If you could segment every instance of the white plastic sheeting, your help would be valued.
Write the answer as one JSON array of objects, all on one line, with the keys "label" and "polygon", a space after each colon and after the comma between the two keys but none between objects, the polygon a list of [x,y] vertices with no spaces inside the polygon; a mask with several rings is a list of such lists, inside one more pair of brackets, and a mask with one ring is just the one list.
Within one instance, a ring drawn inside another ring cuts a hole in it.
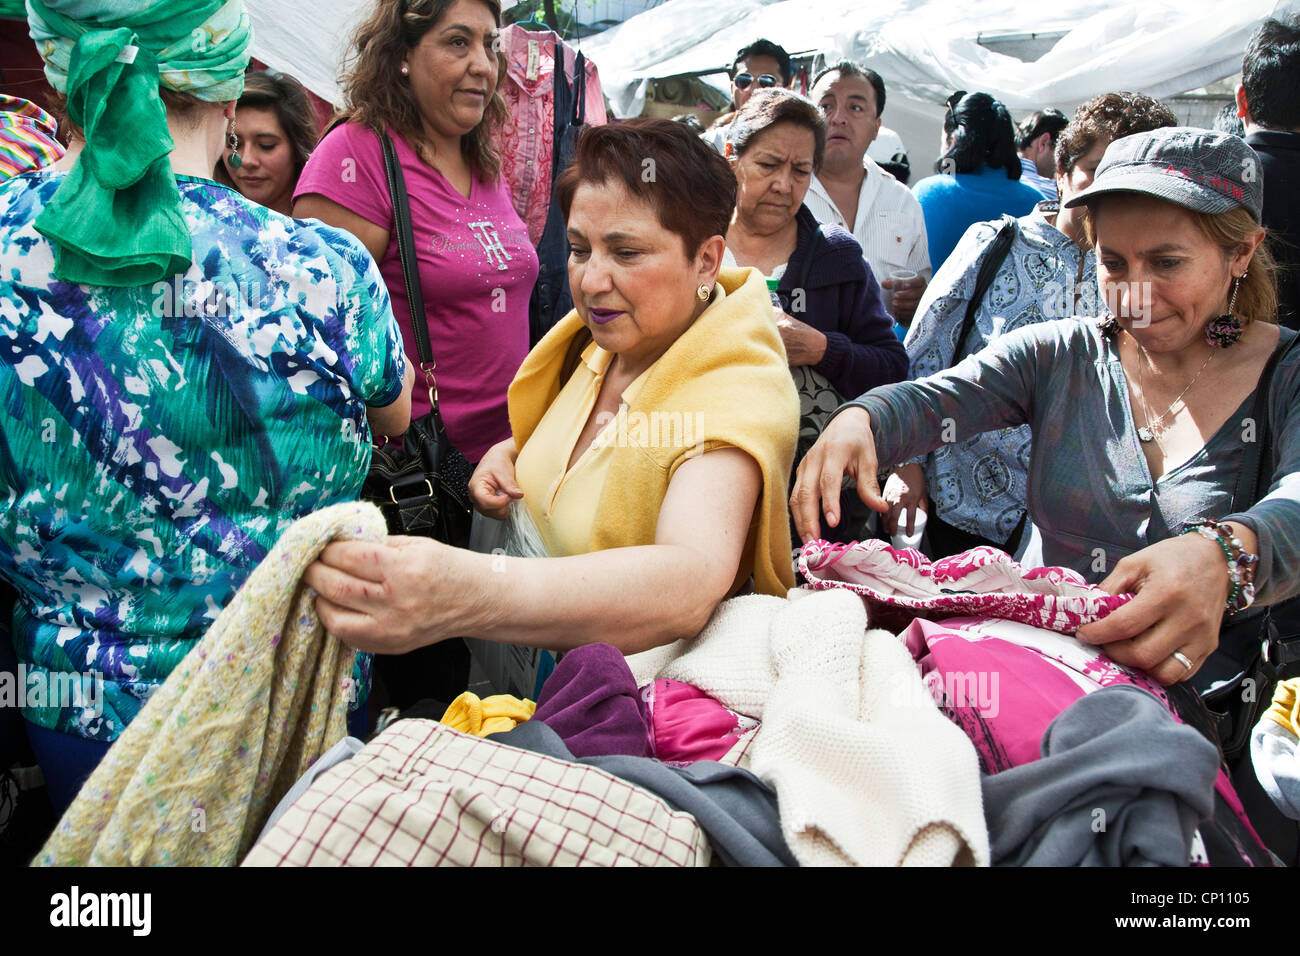
[{"label": "white plastic sheeting", "polygon": [[[779,42],[790,52],[834,51],[874,67],[886,77],[889,90],[939,104],[952,89],[990,91],[1012,109],[1036,109],[1048,104],[1068,108],[1098,93],[1118,89],[1137,89],[1158,96],[1184,92],[1238,71],[1247,39],[1262,19],[1278,10],[1300,8],[1298,0],[1149,0],[1137,6],[1126,0],[910,0],[865,4],[858,0],[786,0],[765,5],[757,0],[671,0],[583,43],[587,55],[600,65],[605,91],[619,117],[640,113],[646,79],[726,65],[740,47],[760,36]],[[977,35],[1069,31],[1050,54],[1031,64],[995,52],[974,42]]]},{"label": "white plastic sheeting", "polygon": [[271,68],[294,76],[315,94],[335,105],[342,105],[338,80],[350,36],[369,11],[370,3],[356,0],[245,0],[253,29],[251,55]]},{"label": "white plastic sheeting", "polygon": [[[646,79],[727,66],[737,49],[763,35],[793,52],[822,51],[846,54],[879,70],[887,79],[891,99],[938,102],[952,89],[985,90],[1015,110],[1053,105],[1066,109],[1106,89],[1135,89],[1162,97],[1194,88],[1238,71],[1245,42],[1263,17],[1284,9],[1300,11],[1300,0],[1147,0],[1138,6],[1124,0],[904,0],[865,3],[860,0],[670,0],[580,43],[600,68],[603,85],[617,116],[639,115],[644,102]],[[275,69],[291,73],[324,99],[339,103],[338,79],[349,36],[371,6],[363,0],[246,0],[254,28],[253,55]],[[976,35],[1063,31],[1070,31],[1047,56],[1029,64],[976,44]]]}]

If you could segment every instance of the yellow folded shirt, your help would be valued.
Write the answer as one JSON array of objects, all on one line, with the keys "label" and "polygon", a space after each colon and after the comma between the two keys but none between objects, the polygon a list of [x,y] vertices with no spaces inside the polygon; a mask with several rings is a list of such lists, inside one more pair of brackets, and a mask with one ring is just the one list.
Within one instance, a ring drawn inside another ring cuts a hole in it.
[{"label": "yellow folded shirt", "polygon": [[1300,678],[1295,678],[1277,683],[1271,708],[1263,715],[1294,734],[1300,737]]},{"label": "yellow folded shirt", "polygon": [[509,695],[496,695],[481,699],[476,694],[467,691],[459,696],[450,705],[439,722],[458,731],[480,737],[511,730],[518,724],[530,720],[537,705],[532,700],[521,700]]}]

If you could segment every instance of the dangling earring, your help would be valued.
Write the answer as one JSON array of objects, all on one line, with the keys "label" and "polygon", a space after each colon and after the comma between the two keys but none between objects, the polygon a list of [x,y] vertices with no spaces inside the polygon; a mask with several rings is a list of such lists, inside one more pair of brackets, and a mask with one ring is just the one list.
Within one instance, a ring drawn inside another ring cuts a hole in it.
[{"label": "dangling earring", "polygon": [[1207,343],[1213,346],[1224,348],[1230,347],[1240,339],[1243,329],[1241,321],[1234,313],[1235,302],[1241,282],[1246,276],[1246,272],[1235,278],[1227,312],[1210,321],[1206,326],[1205,335]]},{"label": "dangling earring", "polygon": [[700,301],[705,302],[709,301],[712,289],[708,284],[701,283],[697,289],[697,296]]},{"label": "dangling earring", "polygon": [[1098,326],[1099,330],[1103,336],[1109,339],[1116,339],[1121,329],[1117,319],[1108,310],[1098,321]]},{"label": "dangling earring", "polygon": [[227,143],[231,153],[227,161],[228,165],[233,169],[239,169],[242,165],[242,157],[238,155],[239,139],[234,126],[234,121],[232,118],[228,131]]}]

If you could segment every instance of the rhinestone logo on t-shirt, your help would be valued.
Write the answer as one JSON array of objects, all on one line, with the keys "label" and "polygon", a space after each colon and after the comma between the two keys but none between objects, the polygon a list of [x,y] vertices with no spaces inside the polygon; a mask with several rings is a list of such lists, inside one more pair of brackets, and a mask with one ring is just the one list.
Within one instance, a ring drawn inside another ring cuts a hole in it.
[{"label": "rhinestone logo on t-shirt", "polygon": [[489,260],[496,263],[498,271],[505,271],[511,257],[502,244],[499,236],[493,223],[489,221],[467,223],[468,227],[473,231]]}]

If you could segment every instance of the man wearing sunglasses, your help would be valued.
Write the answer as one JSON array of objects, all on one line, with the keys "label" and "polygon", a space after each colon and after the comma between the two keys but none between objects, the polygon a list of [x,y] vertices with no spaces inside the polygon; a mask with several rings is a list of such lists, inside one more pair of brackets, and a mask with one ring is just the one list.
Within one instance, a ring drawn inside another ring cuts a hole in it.
[{"label": "man wearing sunglasses", "polygon": [[792,77],[791,58],[782,46],[765,39],[759,39],[737,51],[732,70],[732,103],[729,111],[717,119],[702,138],[721,153],[725,152],[728,129],[737,109],[744,106],[755,91],[777,87],[788,87]]}]

